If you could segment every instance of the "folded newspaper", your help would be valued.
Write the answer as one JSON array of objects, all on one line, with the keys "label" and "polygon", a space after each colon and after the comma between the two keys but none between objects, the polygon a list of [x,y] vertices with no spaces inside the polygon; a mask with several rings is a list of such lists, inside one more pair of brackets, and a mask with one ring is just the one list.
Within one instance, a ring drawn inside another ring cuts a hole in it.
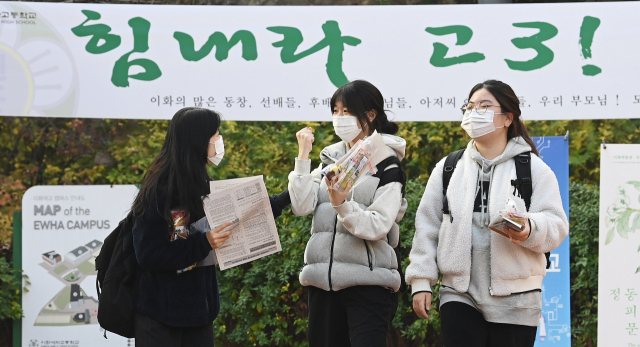
[{"label": "folded newspaper", "polygon": [[[233,267],[276,253],[282,250],[267,191],[262,176],[255,176],[244,178],[215,181],[210,182],[211,193],[203,201],[206,217],[190,225],[196,230],[206,232],[229,221],[233,224],[223,230],[232,230],[231,236],[224,245],[214,251],[200,263],[204,266],[214,264],[216,257],[221,270]],[[212,256],[215,251],[215,258]]]}]

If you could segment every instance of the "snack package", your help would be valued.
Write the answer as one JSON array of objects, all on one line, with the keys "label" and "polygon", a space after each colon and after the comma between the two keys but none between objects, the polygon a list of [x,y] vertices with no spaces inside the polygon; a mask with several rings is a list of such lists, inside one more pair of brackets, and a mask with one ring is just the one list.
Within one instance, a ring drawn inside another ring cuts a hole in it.
[{"label": "snack package", "polygon": [[178,210],[172,210],[171,213],[173,221],[173,232],[171,235],[171,241],[178,239],[186,239],[189,235],[189,227],[188,229],[189,221],[189,216],[186,211]]},{"label": "snack package", "polygon": [[369,137],[359,141],[341,158],[332,166],[328,166],[323,172],[330,182],[336,175],[338,178],[331,189],[340,191],[344,191],[350,182],[354,186],[358,178],[368,172],[375,173],[370,161],[370,158],[376,153],[378,149]]},{"label": "snack package", "polygon": [[499,211],[499,215],[503,218],[500,221],[489,226],[489,230],[490,229],[506,237],[510,237],[504,229],[506,227],[516,230],[520,230],[521,231],[525,229],[525,222],[526,224],[530,214],[517,211],[515,202],[511,199],[508,199],[505,204],[505,209]]}]

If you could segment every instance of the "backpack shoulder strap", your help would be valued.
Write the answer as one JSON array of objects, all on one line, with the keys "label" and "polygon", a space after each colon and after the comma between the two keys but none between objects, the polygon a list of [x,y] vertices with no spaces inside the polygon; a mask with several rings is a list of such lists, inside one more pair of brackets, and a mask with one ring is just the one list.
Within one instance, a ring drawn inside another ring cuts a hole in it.
[{"label": "backpack shoulder strap", "polygon": [[[405,198],[405,188],[407,179],[407,175],[401,165],[401,161],[395,156],[390,156],[376,165],[377,171],[373,176],[380,179],[377,187],[381,187],[392,182],[398,182],[402,184],[402,197]],[[402,258],[400,254],[400,242],[394,249],[396,256],[398,266],[397,271],[399,272],[401,280],[400,292],[407,292],[407,287],[404,274],[402,270]],[[387,170],[387,168],[394,164],[398,166]]]},{"label": "backpack shoulder strap", "polygon": [[[519,196],[524,200],[527,211],[529,210],[531,203],[532,190],[531,159],[531,152],[524,152],[515,157],[515,162],[517,179],[512,181],[511,183],[518,191]],[[546,252],[545,255],[547,263],[545,268],[549,269],[551,265],[550,258],[550,252]]]},{"label": "backpack shoulder strap", "polygon": [[517,178],[516,180],[512,180],[511,184],[516,188],[520,197],[524,200],[526,207],[527,211],[529,210],[531,202],[532,189],[531,166],[531,152],[526,152],[518,155],[514,158],[515,162]]},{"label": "backpack shoulder strap", "polygon": [[442,179],[443,181],[443,214],[450,214],[447,196],[446,193],[453,173],[456,167],[458,162],[462,157],[464,153],[466,148],[464,148],[451,153],[450,153],[445,160]]},{"label": "backpack shoulder strap", "polygon": [[[402,184],[402,196],[405,197],[405,189],[407,178],[406,174],[403,168],[402,168],[400,160],[396,156],[391,156],[381,161],[381,162],[376,165],[377,171],[373,176],[379,178],[380,180],[377,187],[381,187],[389,183],[394,182],[398,182]],[[398,166],[387,170],[388,167],[394,164]]]}]

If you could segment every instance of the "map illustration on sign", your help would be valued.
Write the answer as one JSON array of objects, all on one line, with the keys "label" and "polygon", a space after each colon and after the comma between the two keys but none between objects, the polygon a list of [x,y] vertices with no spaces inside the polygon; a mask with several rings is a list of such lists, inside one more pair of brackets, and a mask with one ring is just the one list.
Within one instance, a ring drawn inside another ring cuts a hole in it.
[{"label": "map illustration on sign", "polygon": [[49,274],[54,277],[65,285],[40,311],[33,325],[40,326],[63,326],[85,324],[97,324],[98,299],[90,296],[81,288],[81,284],[88,276],[96,275],[95,266],[95,258],[99,253],[103,243],[97,239],[76,247],[63,255],[54,250],[46,252],[41,255],[43,260],[39,265],[46,269]]},{"label": "map illustration on sign", "polygon": [[559,310],[563,309],[563,305],[561,302],[561,295],[550,297],[552,298],[547,298],[545,294],[547,294],[543,285],[542,291],[543,311],[541,314],[539,329],[539,333],[540,341],[558,342],[562,340],[562,336],[566,336],[569,332],[569,324],[561,324],[559,316]]}]

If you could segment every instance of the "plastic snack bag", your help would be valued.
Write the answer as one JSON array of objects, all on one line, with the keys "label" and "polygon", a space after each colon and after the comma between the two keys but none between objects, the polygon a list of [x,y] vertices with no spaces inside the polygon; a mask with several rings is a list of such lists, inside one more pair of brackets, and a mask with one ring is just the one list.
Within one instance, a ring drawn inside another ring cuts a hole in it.
[{"label": "plastic snack bag", "polygon": [[501,217],[500,221],[489,226],[489,230],[490,229],[506,237],[509,237],[508,233],[503,229],[507,227],[512,229],[521,231],[525,229],[525,225],[526,224],[530,214],[517,211],[515,203],[512,199],[508,199],[505,204],[505,209],[498,212]]},{"label": "plastic snack bag", "polygon": [[357,179],[368,172],[375,173],[370,161],[370,159],[378,150],[369,137],[359,141],[341,158],[332,166],[328,166],[323,172],[330,182],[336,176],[338,177],[332,188],[338,191],[345,191],[350,181],[352,186],[356,184]]},{"label": "plastic snack bag", "polygon": [[189,216],[186,211],[178,210],[172,210],[171,213],[173,221],[173,232],[171,236],[171,241],[174,241],[178,239],[186,239],[189,235],[189,227],[188,229],[189,221]]}]

